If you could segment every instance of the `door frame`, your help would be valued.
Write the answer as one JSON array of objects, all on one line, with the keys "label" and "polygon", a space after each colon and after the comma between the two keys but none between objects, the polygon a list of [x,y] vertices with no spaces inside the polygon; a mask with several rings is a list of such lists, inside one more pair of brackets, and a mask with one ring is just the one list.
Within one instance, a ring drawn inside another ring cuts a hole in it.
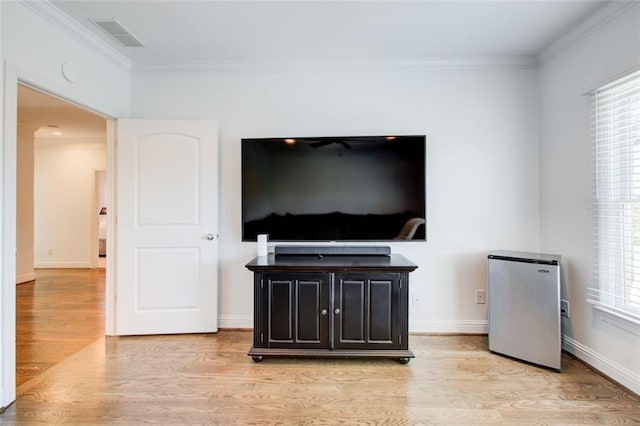
[{"label": "door frame", "polygon": [[[2,172],[0,176],[0,184],[2,191],[0,212],[1,224],[0,258],[1,274],[0,301],[1,307],[0,324],[0,407],[9,406],[16,398],[16,352],[15,348],[16,328],[16,205],[17,131],[17,92],[18,84],[23,84],[103,117],[106,121],[107,166],[107,203],[113,211],[116,203],[115,188],[116,156],[115,121],[118,117],[91,105],[76,101],[70,96],[66,96],[65,88],[39,76],[19,69],[5,60],[3,64],[4,68],[4,86],[3,135],[4,139],[0,153],[0,160],[2,164]],[[111,215],[107,215],[107,238],[114,243],[107,245],[107,261],[105,299],[105,335],[115,334],[115,287],[114,282],[116,263],[114,249],[116,245],[115,218]]]}]

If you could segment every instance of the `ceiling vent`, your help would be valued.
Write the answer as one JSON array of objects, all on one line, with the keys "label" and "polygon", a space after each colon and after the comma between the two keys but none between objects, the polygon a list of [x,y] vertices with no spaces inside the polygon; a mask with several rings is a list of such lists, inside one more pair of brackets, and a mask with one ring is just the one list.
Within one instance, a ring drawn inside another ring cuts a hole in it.
[{"label": "ceiling vent", "polygon": [[119,23],[114,19],[91,19],[89,20],[121,45],[125,47],[143,47],[142,43]]}]

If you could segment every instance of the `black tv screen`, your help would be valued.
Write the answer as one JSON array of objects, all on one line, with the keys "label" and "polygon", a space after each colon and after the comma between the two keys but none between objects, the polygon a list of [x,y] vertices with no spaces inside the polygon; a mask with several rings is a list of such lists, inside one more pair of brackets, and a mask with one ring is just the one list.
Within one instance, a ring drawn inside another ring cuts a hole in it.
[{"label": "black tv screen", "polygon": [[270,241],[386,241],[400,239],[425,240],[426,197],[425,192],[426,148],[425,136],[408,136],[315,137],[242,139],[242,241],[256,241],[258,234],[268,234]]}]

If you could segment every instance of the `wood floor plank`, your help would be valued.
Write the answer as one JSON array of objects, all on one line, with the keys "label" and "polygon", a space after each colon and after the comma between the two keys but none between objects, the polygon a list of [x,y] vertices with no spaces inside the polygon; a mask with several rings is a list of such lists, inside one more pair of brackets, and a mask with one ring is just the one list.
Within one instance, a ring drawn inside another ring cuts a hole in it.
[{"label": "wood floor plank", "polygon": [[164,424],[396,424],[400,425],[441,424],[595,425],[602,424],[640,424],[640,399],[592,371],[571,357],[563,356],[564,371],[559,373],[490,353],[486,348],[486,336],[410,336],[417,358],[406,365],[383,359],[269,359],[256,364],[246,354],[252,342],[252,333],[243,331],[222,331],[214,335],[196,335],[102,338],[51,369],[40,382],[21,390],[17,402],[0,417],[2,423],[111,424],[159,423]]},{"label": "wood floor plank", "polygon": [[36,269],[36,280],[18,285],[16,291],[16,381],[19,386],[50,368],[104,335],[104,315],[105,269]]},{"label": "wood floor plank", "polygon": [[[388,359],[300,359],[274,358],[255,363],[246,355],[252,343],[252,333],[248,331],[222,331],[216,334],[127,337],[101,337],[19,387],[17,401],[0,416],[1,424],[120,424],[295,425],[565,425],[640,424],[640,399],[567,355],[562,355],[563,371],[559,373],[488,352],[486,336],[442,336],[412,335],[410,342],[416,357],[407,366]],[[57,342],[54,335],[46,337],[56,346],[61,342],[76,343],[75,332]],[[41,357],[55,362],[55,356],[46,354]]]}]

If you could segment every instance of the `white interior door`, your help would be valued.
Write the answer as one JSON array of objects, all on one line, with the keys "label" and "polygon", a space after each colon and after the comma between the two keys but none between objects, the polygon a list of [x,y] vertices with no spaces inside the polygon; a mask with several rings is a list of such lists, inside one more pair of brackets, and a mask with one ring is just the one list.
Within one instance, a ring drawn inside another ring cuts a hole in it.
[{"label": "white interior door", "polygon": [[128,335],[213,332],[217,331],[217,239],[218,225],[217,208],[218,172],[217,125],[210,121],[122,119],[118,121],[117,142],[117,210],[116,331],[117,335]]}]

